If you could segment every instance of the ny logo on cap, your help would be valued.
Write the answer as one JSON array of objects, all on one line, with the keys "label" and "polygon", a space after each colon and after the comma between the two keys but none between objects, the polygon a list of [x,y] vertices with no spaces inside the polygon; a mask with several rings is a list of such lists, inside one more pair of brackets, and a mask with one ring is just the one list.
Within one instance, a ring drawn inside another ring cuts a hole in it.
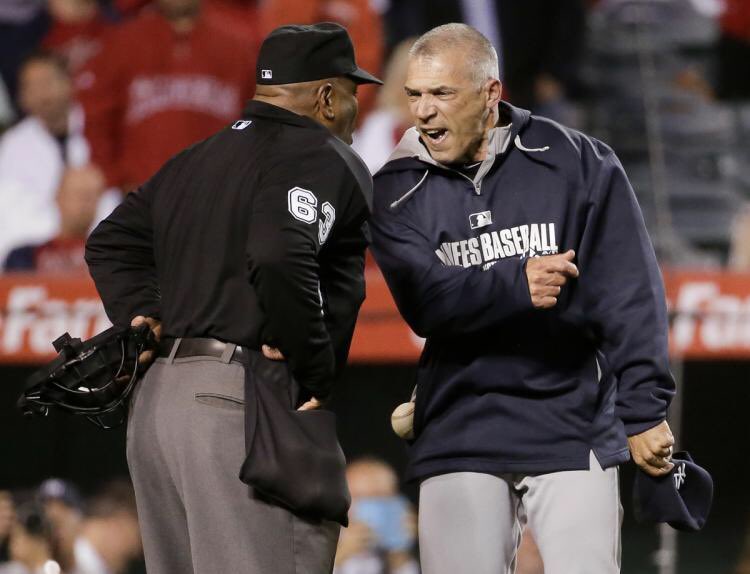
[{"label": "ny logo on cap", "polygon": [[272,79],[272,70],[268,69],[264,69],[262,70],[261,71],[261,75],[262,79]]},{"label": "ny logo on cap", "polygon": [[484,227],[492,224],[492,217],[490,211],[485,211],[477,213],[470,214],[469,218],[470,222],[470,227],[472,230]]},{"label": "ny logo on cap", "polygon": [[685,482],[686,478],[686,474],[685,470],[686,466],[684,462],[677,465],[677,466],[674,472],[673,477],[675,484],[676,488],[678,491]]}]

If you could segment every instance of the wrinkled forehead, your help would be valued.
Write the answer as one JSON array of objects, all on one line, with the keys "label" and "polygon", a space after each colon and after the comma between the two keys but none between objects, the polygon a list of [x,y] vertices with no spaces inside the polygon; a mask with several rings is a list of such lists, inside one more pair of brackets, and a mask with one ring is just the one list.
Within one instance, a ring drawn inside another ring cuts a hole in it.
[{"label": "wrinkled forehead", "polygon": [[408,64],[405,84],[407,88],[415,89],[420,91],[445,86],[461,87],[472,83],[472,77],[467,56],[462,49],[458,48],[452,50],[447,50],[410,56]]}]

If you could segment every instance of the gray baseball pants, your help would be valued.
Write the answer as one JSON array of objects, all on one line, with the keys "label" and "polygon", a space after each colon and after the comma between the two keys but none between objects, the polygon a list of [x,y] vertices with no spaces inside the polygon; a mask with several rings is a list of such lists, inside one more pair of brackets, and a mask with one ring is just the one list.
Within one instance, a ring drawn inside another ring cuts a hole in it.
[{"label": "gray baseball pants", "polygon": [[420,485],[419,529],[420,551],[423,574],[512,574],[515,569],[515,558],[523,527],[530,529],[542,556],[545,574],[616,574],[620,572],[620,528],[622,520],[617,467],[603,470],[592,453],[590,457],[590,470],[559,472],[535,475],[494,475],[465,472],[445,474],[426,479]]},{"label": "gray baseball pants", "polygon": [[243,366],[208,357],[187,357],[171,361],[165,358],[157,359],[137,386],[132,401],[127,433],[127,458],[134,486],[148,574],[324,574],[332,571],[339,526],[331,522],[308,522],[277,506],[257,499],[251,489],[237,478],[245,455],[244,429]]}]

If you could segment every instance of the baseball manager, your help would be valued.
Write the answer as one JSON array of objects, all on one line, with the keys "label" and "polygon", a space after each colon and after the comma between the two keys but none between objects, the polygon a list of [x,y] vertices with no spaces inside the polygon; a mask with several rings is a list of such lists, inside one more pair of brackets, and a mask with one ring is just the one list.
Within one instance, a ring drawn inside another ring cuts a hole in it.
[{"label": "baseball manager", "polygon": [[461,24],[448,24],[424,34],[411,49],[405,88],[415,126],[407,131],[390,160],[375,177],[373,249],[401,313],[416,333],[428,339],[419,364],[409,478],[420,480],[419,538],[424,574],[510,574],[523,525],[530,529],[539,547],[547,574],[611,574],[619,572],[621,511],[616,467],[631,456],[644,471],[654,475],[669,473],[673,438],[665,419],[675,385],[668,369],[666,299],[654,253],[632,190],[615,153],[602,142],[503,102],[496,50],[478,31]]},{"label": "baseball manager", "polygon": [[138,386],[132,399],[127,441],[128,464],[134,481],[148,574],[282,574],[330,572],[340,526],[333,521],[301,515],[261,497],[237,477],[246,455],[243,380],[243,365],[265,360],[259,353],[286,357],[290,373],[274,390],[292,409],[316,411],[331,391],[332,381],[345,363],[358,310],[364,298],[364,255],[371,183],[365,166],[348,146],[357,114],[357,84],[381,82],[356,66],[352,44],[344,28],[328,23],[305,26],[286,26],[273,31],[264,42],[257,62],[257,92],[238,121],[174,157],[95,229],[87,243],[86,259],[108,315],[116,326],[148,322],[162,336],[158,357]]}]

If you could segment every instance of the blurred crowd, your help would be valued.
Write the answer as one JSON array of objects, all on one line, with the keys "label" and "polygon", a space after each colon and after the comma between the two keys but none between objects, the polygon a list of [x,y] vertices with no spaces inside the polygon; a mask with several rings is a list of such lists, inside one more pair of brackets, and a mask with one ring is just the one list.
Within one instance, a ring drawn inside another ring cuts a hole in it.
[{"label": "blurred crowd", "polygon": [[[112,479],[89,497],[84,497],[76,486],[68,481],[52,477],[34,488],[10,491],[0,489],[0,574],[140,574],[144,569],[133,487],[126,479]],[[413,505],[401,492],[396,471],[385,461],[372,457],[364,457],[351,461],[347,468],[347,479],[352,497],[349,528],[341,530],[335,561],[334,574],[419,574],[416,511]],[[542,563],[532,539],[526,536],[519,552],[517,574],[543,574]]]},{"label": "blurred crowd", "polygon": [[90,497],[84,498],[74,484],[60,479],[48,479],[36,488],[11,492],[0,490],[0,574],[119,574],[133,571],[142,555],[133,488],[126,479],[111,480]]},{"label": "blurred crowd", "polygon": [[[651,216],[651,187],[657,188],[650,137],[632,114],[648,115],[639,99],[647,89],[627,75],[635,57],[641,64],[636,73],[643,76],[643,52],[631,53],[638,37],[625,37],[618,49],[620,33],[648,27],[660,41],[667,35],[657,28],[659,15],[642,7],[674,5],[680,13],[694,16],[683,29],[703,31],[702,47],[710,46],[710,58],[695,57],[695,44],[685,49],[685,37],[655,48],[657,64],[669,60],[655,75],[669,80],[669,96],[660,105],[674,115],[676,89],[681,107],[692,119],[702,114],[721,119],[728,106],[739,115],[733,125],[722,129],[727,138],[737,124],[750,128],[750,0],[572,0],[515,2],[511,0],[5,0],[0,6],[0,224],[0,265],[4,271],[83,272],[82,248],[88,231],[117,205],[124,194],[140,185],[177,151],[208,136],[237,118],[254,89],[255,57],[264,34],[280,24],[332,20],[346,25],[352,35],[361,66],[384,74],[385,87],[368,86],[360,92],[360,118],[354,146],[374,173],[383,164],[410,121],[403,86],[408,49],[414,38],[431,27],[454,20],[473,24],[499,47],[505,100],[602,137],[623,154],[640,146],[649,158],[628,164],[649,225],[660,232],[665,217]],[[688,216],[683,222],[681,173],[668,176],[680,188],[669,201],[678,238],[655,238],[660,255],[669,254],[670,263],[725,264],[739,270],[750,270],[749,157],[739,152],[734,139],[720,158],[687,158],[689,166],[717,163],[710,173],[732,171],[744,186],[710,181],[687,200]],[[674,243],[688,243],[687,257],[674,257]],[[682,132],[680,143],[707,139],[697,127],[692,140]],[[716,212],[715,220],[705,217],[708,202]],[[703,214],[695,228],[689,217]],[[665,131],[672,116],[665,114]]]}]

